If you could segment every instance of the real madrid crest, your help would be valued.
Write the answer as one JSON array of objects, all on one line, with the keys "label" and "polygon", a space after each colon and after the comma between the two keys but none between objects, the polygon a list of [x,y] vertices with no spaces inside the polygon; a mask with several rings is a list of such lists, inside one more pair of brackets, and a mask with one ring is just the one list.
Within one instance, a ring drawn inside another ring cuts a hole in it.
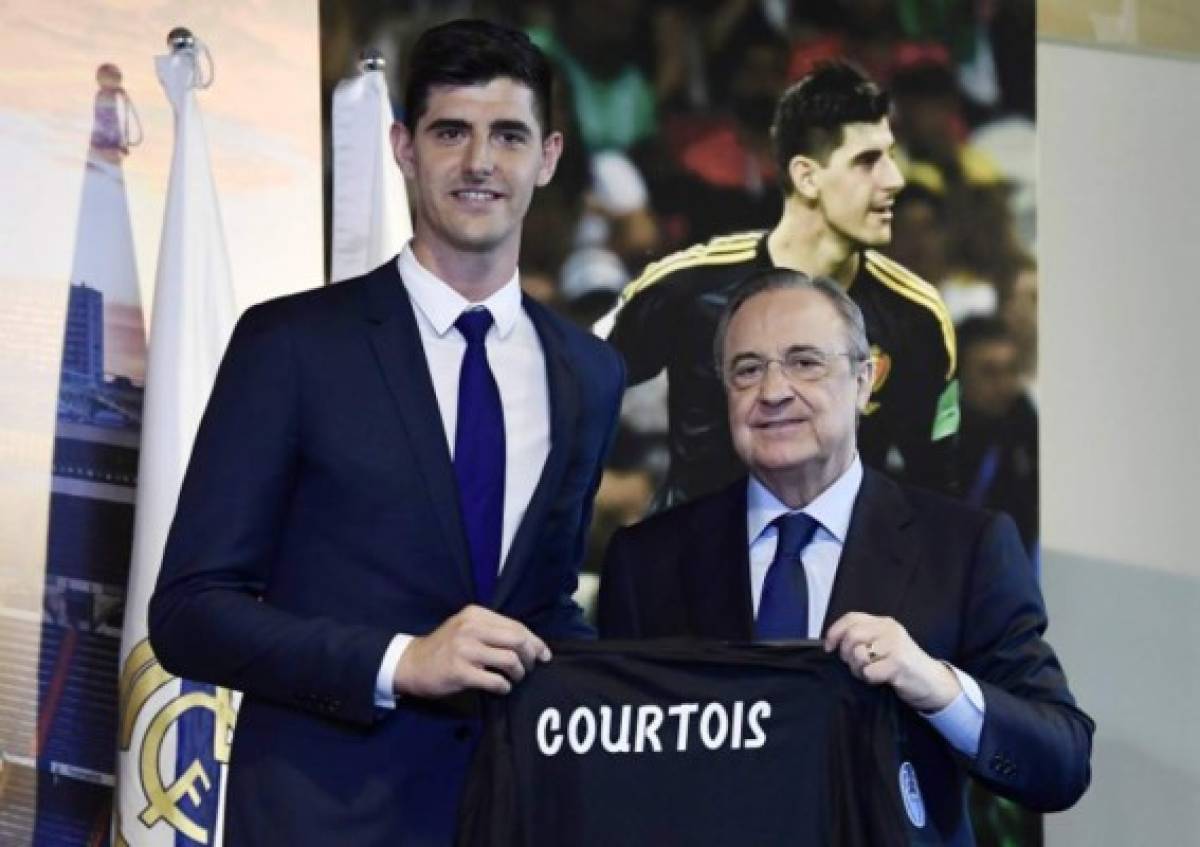
[{"label": "real madrid crest", "polygon": [[[191,818],[180,805],[185,796],[193,806],[199,806],[206,795],[219,785],[220,773],[211,773],[199,757],[180,767],[173,778],[162,770],[162,748],[169,730],[192,710],[201,709],[212,713],[215,725],[212,737],[212,759],[219,769],[229,763],[230,738],[236,715],[231,691],[219,687],[211,691],[189,691],[165,700],[153,696],[176,678],[163,669],[155,657],[148,641],[143,638],[125,659],[120,682],[120,730],[118,744],[120,753],[136,752],[138,779],[147,804],[137,817],[148,828],[162,820],[182,834],[200,844],[211,844],[213,833]],[[135,737],[135,728],[143,723],[143,712],[149,712],[146,728],[140,739]],[[125,840],[118,832],[118,844]],[[141,743],[134,752],[135,742]]]},{"label": "real madrid crest", "polygon": [[[892,360],[889,354],[885,352],[877,345],[871,345],[871,357],[875,365],[875,372],[871,392],[871,398],[876,397],[887,382],[892,366]],[[872,398],[862,413],[869,416],[880,408],[880,403]]]}]

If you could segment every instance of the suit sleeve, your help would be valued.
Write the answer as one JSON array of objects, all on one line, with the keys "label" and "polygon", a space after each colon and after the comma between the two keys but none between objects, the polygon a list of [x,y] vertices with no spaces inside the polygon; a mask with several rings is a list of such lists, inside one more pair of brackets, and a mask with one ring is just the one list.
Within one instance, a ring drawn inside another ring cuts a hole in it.
[{"label": "suit sleeve", "polygon": [[[606,461],[616,437],[622,396],[625,385],[625,369],[620,356],[604,347],[605,360],[610,363],[611,387],[603,403],[597,406],[597,413],[604,416],[601,446],[590,477],[572,548],[573,574],[577,574],[584,557],[594,509],[594,501],[601,482]],[[569,591],[564,591],[547,619],[530,621],[531,628],[548,639],[595,639],[596,632],[586,620],[583,611],[571,596],[577,584],[577,578]]]},{"label": "suit sleeve", "polygon": [[1091,742],[1095,724],[1076,705],[1060,663],[1043,636],[1048,623],[1040,591],[1012,520],[1004,514],[991,518],[977,547],[975,574],[965,613],[969,625],[963,668],[980,683],[985,703],[985,715],[978,754],[971,764],[972,773],[998,793],[1037,811],[1058,811],[1076,803],[1090,782]]},{"label": "suit sleeve", "polygon": [[392,633],[361,625],[295,615],[268,604],[263,598],[273,568],[287,567],[277,557],[300,459],[297,366],[283,309],[255,307],[240,319],[225,355],[195,441],[149,611],[150,640],[159,661],[171,673],[240,690],[249,695],[336,718],[365,723],[375,719],[373,693],[376,674]]}]

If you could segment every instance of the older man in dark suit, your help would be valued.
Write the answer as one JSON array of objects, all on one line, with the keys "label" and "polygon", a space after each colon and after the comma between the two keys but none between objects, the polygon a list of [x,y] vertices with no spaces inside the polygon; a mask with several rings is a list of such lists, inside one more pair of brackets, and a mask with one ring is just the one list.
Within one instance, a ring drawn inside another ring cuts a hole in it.
[{"label": "older man in dark suit", "polygon": [[716,339],[717,371],[724,375],[733,443],[751,475],[724,490],[653,517],[614,536],[601,577],[600,635],[617,638],[693,637],[732,640],[819,639],[869,685],[889,685],[912,710],[904,728],[928,822],[945,843],[972,843],[964,801],[965,778],[970,773],[999,793],[1038,811],[1063,809],[1077,801],[1089,782],[1092,722],[1075,704],[1056,656],[1042,637],[1047,621],[1040,593],[1012,521],[918,489],[904,487],[861,465],[856,452],[856,418],[869,397],[874,371],[859,309],[834,282],[777,269],[752,278],[734,295],[724,313]]},{"label": "older man in dark suit", "polygon": [[399,257],[361,278],[250,309],[234,333],[197,438],[151,607],[150,638],[162,665],[177,674],[242,690],[245,694],[232,747],[225,844],[449,845],[462,782],[478,731],[476,692],[506,693],[535,662],[550,659],[545,640],[590,634],[572,597],[594,496],[623,390],[623,369],[615,352],[522,296],[516,271],[521,227],[533,191],[553,175],[563,139],[547,125],[550,77],[547,62],[523,34],[479,21],[456,21],[425,33],[412,51],[404,124],[393,128],[394,149],[415,197],[414,239]]}]

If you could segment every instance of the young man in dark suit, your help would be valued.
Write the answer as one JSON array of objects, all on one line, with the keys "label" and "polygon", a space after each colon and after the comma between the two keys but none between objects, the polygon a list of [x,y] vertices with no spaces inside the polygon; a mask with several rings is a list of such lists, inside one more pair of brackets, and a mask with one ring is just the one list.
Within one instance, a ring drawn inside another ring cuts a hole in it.
[{"label": "young man in dark suit", "polygon": [[572,597],[595,492],[623,390],[623,367],[613,351],[521,295],[516,265],[522,224],[533,190],[551,180],[563,139],[547,125],[551,75],[544,56],[520,33],[480,21],[455,21],[424,33],[412,52],[404,123],[393,128],[394,149],[415,201],[414,238],[400,256],[363,277],[249,309],[234,332],[196,442],[150,610],[151,642],[165,669],[245,692],[231,753],[225,844],[449,844],[467,761],[478,737],[476,692],[506,693],[534,663],[551,658],[545,640],[591,634]]},{"label": "young man in dark suit", "polygon": [[869,685],[889,685],[911,710],[904,730],[930,823],[945,843],[972,843],[964,801],[965,777],[972,774],[998,793],[1037,810],[1058,810],[1074,804],[1089,783],[1092,721],[1077,708],[1057,659],[1042,637],[1047,622],[1040,592],[1012,521],[923,490],[905,487],[862,465],[855,446],[858,415],[869,400],[874,368],[860,310],[834,281],[776,269],[753,278],[733,295],[721,318],[715,342],[717,370],[724,378],[732,443],[750,473],[723,490],[662,513],[614,535],[601,576],[600,634],[613,638],[689,637],[734,640],[819,639]]}]

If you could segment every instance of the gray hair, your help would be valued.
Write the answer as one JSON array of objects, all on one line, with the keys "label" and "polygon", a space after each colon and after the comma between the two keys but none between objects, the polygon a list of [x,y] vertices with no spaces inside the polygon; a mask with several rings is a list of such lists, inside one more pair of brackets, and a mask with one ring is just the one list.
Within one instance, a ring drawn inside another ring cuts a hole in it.
[{"label": "gray hair", "polygon": [[871,357],[862,311],[838,283],[827,277],[811,277],[801,272],[784,268],[774,268],[753,274],[737,286],[721,314],[714,339],[714,362],[717,375],[723,376],[725,367],[724,358],[725,340],[730,322],[738,310],[755,296],[775,290],[812,290],[824,296],[841,318],[846,333],[847,353],[852,366],[856,367]]}]

